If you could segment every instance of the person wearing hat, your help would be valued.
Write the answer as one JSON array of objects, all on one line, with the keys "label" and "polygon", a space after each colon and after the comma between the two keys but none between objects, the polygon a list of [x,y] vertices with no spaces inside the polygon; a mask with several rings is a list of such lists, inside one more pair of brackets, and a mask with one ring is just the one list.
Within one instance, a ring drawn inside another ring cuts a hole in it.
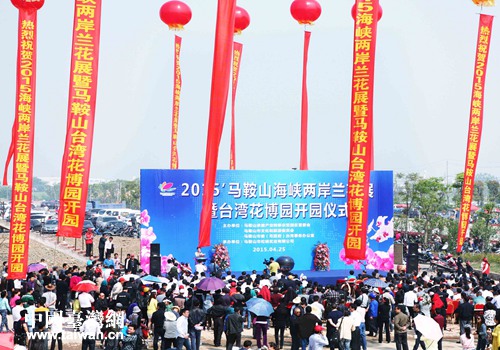
[{"label": "person wearing hat", "polygon": [[176,326],[177,317],[174,313],[170,311],[166,311],[164,315],[165,320],[163,326],[164,331],[163,340],[163,349],[169,349],[176,345],[176,340],[177,324]]},{"label": "person wearing hat", "polygon": [[325,335],[323,331],[324,331],[324,328],[320,325],[316,325],[314,328],[314,332],[309,338],[309,350],[322,350],[324,346],[328,346],[328,340]]},{"label": "person wearing hat", "polygon": [[49,284],[45,286],[46,292],[42,294],[42,297],[46,299],[45,305],[49,310],[49,315],[53,315],[54,311],[56,308],[57,296],[55,292],[54,294],[55,287],[53,284]]},{"label": "person wearing hat", "polygon": [[125,282],[126,282],[124,277],[120,277],[118,280],[118,282],[113,285],[111,292],[110,297],[112,300],[116,300],[117,296],[123,291],[123,286]]},{"label": "person wearing hat", "polygon": [[140,320],[142,311],[141,310],[138,306],[134,306],[132,313],[128,318],[131,323],[132,324],[138,327],[140,324]]}]

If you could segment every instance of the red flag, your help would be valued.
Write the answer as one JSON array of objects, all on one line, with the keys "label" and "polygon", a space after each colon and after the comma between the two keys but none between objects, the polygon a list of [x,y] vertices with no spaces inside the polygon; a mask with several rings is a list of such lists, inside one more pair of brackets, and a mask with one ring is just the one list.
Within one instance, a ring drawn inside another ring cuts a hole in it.
[{"label": "red flag", "polygon": [[471,203],[473,198],[476,167],[479,154],[483,122],[485,82],[491,35],[493,16],[481,14],[479,24],[473,84],[470,113],[469,126],[467,140],[467,145],[461,203],[459,221],[459,225],[457,241],[457,252],[461,252],[466,235],[470,217]]},{"label": "red flag", "polygon": [[32,191],[33,165],[33,154],[35,123],[36,74],[37,32],[37,11],[33,9],[19,8],[18,37],[17,73],[16,94],[16,115],[13,130],[13,138],[9,154],[12,150],[13,162],[12,195],[8,267],[8,279],[26,279],[29,248],[30,218]]},{"label": "red flag", "polygon": [[200,223],[199,240],[198,247],[204,247],[210,245],[212,206],[216,176],[217,165],[220,141],[222,133],[229,90],[229,86],[231,71],[231,58],[233,39],[236,0],[218,0],[217,18],[214,51],[210,105],[206,153],[204,181],[204,187]]},{"label": "red flag", "polygon": [[306,31],[304,33],[304,42],[303,65],[302,92],[301,122],[301,131],[300,170],[307,170],[308,168],[307,148],[308,144],[308,105],[307,82],[307,74],[308,52],[309,45],[311,33],[312,32]]},{"label": "red flag", "polygon": [[350,159],[348,181],[348,192],[347,197],[348,215],[347,228],[344,243],[345,252],[347,258],[356,260],[365,259],[369,196],[370,174],[372,158],[373,122],[373,91],[376,38],[379,0],[356,0],[356,15],[354,33],[354,44],[353,67],[350,143]]},{"label": "red flag", "polygon": [[95,110],[97,90],[101,11],[101,0],[93,0],[91,4],[86,0],[76,0],[75,5],[72,52],[69,93],[67,128],[65,147],[62,163],[58,236],[81,238],[86,208],[93,138]]},{"label": "red flag", "polygon": [[236,94],[238,82],[242,51],[243,45],[237,42],[234,42],[233,56],[233,60],[232,89],[232,104],[231,133],[230,156],[230,169],[234,170],[236,166],[235,133],[235,106]]},{"label": "red flag", "polygon": [[172,119],[171,144],[171,156],[170,165],[171,169],[178,169],[178,162],[179,164],[178,155],[177,143],[178,139],[178,123],[179,119],[180,99],[181,90],[182,86],[182,82],[180,62],[180,52],[181,48],[182,38],[176,35],[175,37],[174,60],[174,79],[173,96]]}]

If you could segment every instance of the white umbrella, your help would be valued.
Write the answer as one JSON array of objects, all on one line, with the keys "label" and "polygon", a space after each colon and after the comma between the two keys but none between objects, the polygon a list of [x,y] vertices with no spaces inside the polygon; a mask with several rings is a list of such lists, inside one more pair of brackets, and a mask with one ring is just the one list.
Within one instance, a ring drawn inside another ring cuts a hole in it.
[{"label": "white umbrella", "polygon": [[433,319],[427,316],[421,315],[417,315],[414,319],[415,327],[424,337],[431,340],[438,341],[443,337],[442,331],[438,323]]}]

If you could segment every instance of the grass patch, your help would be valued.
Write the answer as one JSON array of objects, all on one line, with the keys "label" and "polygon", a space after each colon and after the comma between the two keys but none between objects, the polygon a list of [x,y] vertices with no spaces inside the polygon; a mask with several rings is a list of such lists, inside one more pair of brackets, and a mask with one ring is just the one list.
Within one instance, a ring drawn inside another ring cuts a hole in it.
[{"label": "grass patch", "polygon": [[490,270],[490,272],[495,273],[500,273],[500,254],[490,253],[485,254],[479,253],[474,254],[472,253],[464,253],[462,256],[464,261],[465,261],[469,260],[474,268],[480,270],[480,266],[482,259],[486,256],[491,265]]}]

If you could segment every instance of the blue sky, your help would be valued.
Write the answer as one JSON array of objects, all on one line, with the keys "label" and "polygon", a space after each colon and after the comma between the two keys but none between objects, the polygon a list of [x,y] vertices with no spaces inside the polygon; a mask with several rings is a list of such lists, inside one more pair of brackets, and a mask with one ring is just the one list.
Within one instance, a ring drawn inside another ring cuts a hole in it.
[{"label": "blue sky", "polygon": [[[374,120],[376,169],[453,178],[456,173],[463,172],[479,9],[467,0],[418,1],[402,0],[380,1],[385,15],[379,23],[375,81]],[[159,18],[159,9],[165,1],[137,0],[103,1],[98,95],[91,177],[109,179],[138,177],[140,168],[165,168],[169,167],[174,35]],[[242,0],[237,3],[250,13],[251,25],[237,40],[244,44],[237,100],[237,169],[285,170],[299,166],[301,74],[303,28],[292,19],[289,10],[292,1]],[[320,1],[323,11],[312,30],[309,58],[309,166],[311,170],[347,170],[349,157],[349,123],[352,65],[353,22],[350,13],[353,0]],[[38,16],[38,67],[34,174],[40,177],[58,177],[60,173],[65,134],[73,11],[73,1],[47,1]],[[180,34],[183,38],[181,61],[183,83],[179,128],[179,163],[183,169],[200,169],[204,167],[216,9],[216,0],[186,0],[193,12],[193,19]],[[0,164],[4,163],[10,141],[10,131],[14,116],[17,10],[6,0],[0,3],[0,130]],[[500,176],[498,141],[500,98],[500,48],[497,31],[499,24],[494,22],[486,86],[483,136],[477,172]],[[219,168],[227,169],[229,165],[229,119],[227,119],[220,149]],[[496,15],[499,8],[487,8],[484,13]]]}]

